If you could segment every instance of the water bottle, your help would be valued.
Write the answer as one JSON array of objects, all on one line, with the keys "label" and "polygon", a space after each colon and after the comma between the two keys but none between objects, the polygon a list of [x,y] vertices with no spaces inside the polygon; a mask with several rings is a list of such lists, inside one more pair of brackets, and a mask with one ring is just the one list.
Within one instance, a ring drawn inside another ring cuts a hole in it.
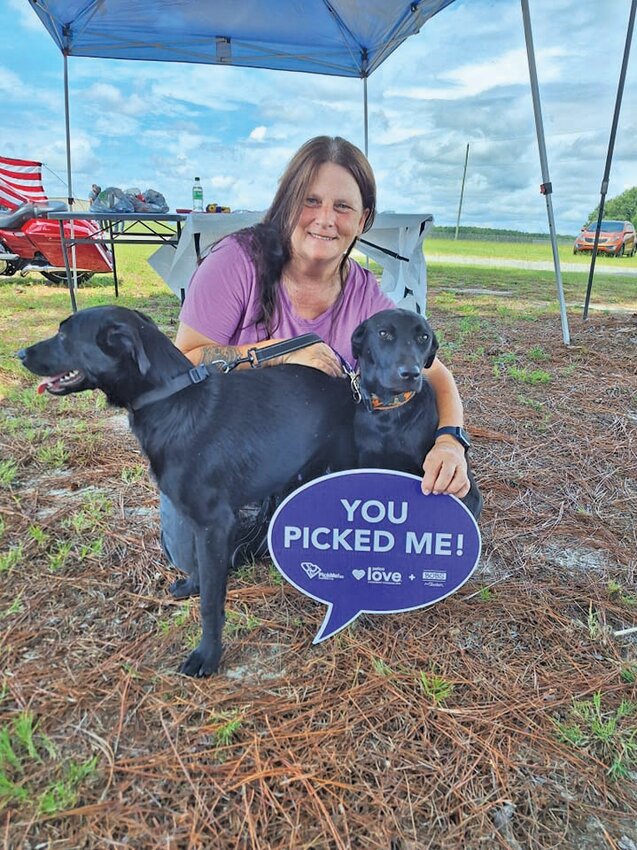
[{"label": "water bottle", "polygon": [[203,188],[199,177],[195,177],[195,181],[192,190],[192,209],[196,212],[203,212]]}]

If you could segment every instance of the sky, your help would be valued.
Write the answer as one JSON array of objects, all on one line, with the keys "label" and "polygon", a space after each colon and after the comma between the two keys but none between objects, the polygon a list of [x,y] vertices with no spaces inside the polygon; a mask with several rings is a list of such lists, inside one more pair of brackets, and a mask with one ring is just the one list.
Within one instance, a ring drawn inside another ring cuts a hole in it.
[{"label": "sky", "polygon": [[[190,206],[193,177],[201,176],[205,200],[238,209],[263,210],[269,205],[287,161],[304,141],[318,134],[341,135],[363,148],[363,85],[360,80],[256,69],[70,57],[69,64],[74,195],[86,199],[91,185],[160,190],[171,209]],[[378,184],[378,210],[406,213],[432,213],[437,225],[456,225],[466,148],[469,152],[461,224],[548,232],[545,200],[538,191],[542,180],[536,139],[520,0],[456,0],[398,48],[369,79],[369,156]],[[599,201],[631,0],[530,0],[530,7],[557,232],[576,233]],[[45,187],[50,197],[66,197],[66,172],[62,55],[26,0],[0,0],[0,155],[43,161]],[[637,184],[637,47],[635,43],[629,64],[608,192],[608,199]]]}]

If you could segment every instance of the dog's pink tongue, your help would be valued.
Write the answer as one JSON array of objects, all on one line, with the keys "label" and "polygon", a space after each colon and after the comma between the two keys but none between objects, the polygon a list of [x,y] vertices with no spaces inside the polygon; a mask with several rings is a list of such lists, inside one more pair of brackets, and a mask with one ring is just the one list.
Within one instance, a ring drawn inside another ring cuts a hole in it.
[{"label": "dog's pink tongue", "polygon": [[37,393],[39,394],[43,394],[46,390],[47,387],[49,383],[48,379],[43,381],[38,385],[37,389]]}]

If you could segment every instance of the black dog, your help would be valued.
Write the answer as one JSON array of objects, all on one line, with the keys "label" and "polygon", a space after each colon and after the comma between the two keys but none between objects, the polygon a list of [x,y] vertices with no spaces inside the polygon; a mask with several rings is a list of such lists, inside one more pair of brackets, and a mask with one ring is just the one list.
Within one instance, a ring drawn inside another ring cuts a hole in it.
[{"label": "black dog", "polygon": [[[439,424],[434,392],[422,371],[432,366],[439,344],[428,322],[420,315],[404,309],[392,309],[379,312],[359,325],[352,335],[352,350],[358,361],[362,402],[356,410],[354,421],[354,439],[357,452],[357,466],[399,470],[422,476],[422,462],[435,443],[434,436]],[[482,507],[482,497],[470,469],[471,489],[462,501],[477,519]]]},{"label": "black dog", "polygon": [[35,374],[48,377],[40,386],[56,396],[97,388],[103,390],[111,404],[128,409],[131,427],[149,461],[159,486],[195,532],[199,575],[188,579],[193,590],[199,588],[203,631],[200,643],[179,668],[188,676],[205,676],[215,672],[219,664],[230,544],[239,507],[285,489],[298,475],[307,480],[330,469],[346,469],[353,461],[352,426],[354,406],[349,383],[308,367],[292,365],[204,376],[143,313],[119,307],[94,307],[79,312],[62,322],[56,335],[18,353],[24,365]]}]

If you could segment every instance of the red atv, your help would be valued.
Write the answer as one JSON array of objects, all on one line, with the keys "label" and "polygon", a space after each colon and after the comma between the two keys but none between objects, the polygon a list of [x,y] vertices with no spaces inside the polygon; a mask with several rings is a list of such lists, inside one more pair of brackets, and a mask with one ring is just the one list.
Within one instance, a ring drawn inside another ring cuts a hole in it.
[{"label": "red atv", "polygon": [[[48,201],[44,203],[24,203],[11,211],[0,208],[0,275],[9,276],[37,271],[54,284],[66,284],[66,271],[60,236],[59,221],[49,221],[46,217],[47,212],[67,210],[66,203]],[[79,244],[74,247],[78,284],[85,282],[96,273],[113,273],[112,253],[100,244]],[[74,238],[90,238],[98,234],[98,227],[94,222],[73,220]],[[71,221],[63,223],[65,236],[71,234]]]}]

